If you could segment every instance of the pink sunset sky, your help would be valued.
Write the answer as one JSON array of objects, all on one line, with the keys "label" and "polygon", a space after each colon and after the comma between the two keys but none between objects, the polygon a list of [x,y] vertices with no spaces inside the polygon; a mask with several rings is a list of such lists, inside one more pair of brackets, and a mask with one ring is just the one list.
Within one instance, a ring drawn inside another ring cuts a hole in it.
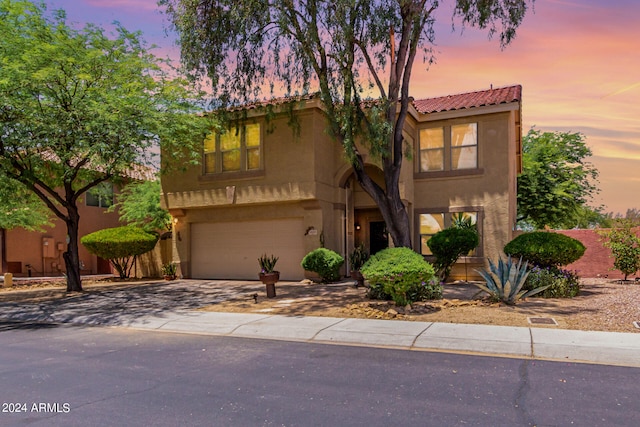
[{"label": "pink sunset sky", "polygon": [[[425,63],[417,62],[412,77],[411,95],[416,98],[425,98],[516,84],[523,85],[523,134],[533,126],[542,131],[570,131],[583,133],[594,155],[590,160],[600,172],[599,185],[601,191],[590,204],[595,206],[604,205],[606,211],[625,213],[628,208],[640,208],[640,68],[640,3],[635,0],[537,0],[530,9],[512,44],[502,51],[497,40],[488,40],[485,32],[468,28],[461,34],[459,26],[451,32],[451,1],[441,1],[435,47],[437,61],[427,72]],[[175,34],[166,32],[167,22],[153,0],[46,0],[49,9],[66,9],[70,21],[95,23],[106,27],[116,20],[130,30],[141,30],[147,43],[157,45],[156,55],[179,59],[179,48],[174,45]]]}]

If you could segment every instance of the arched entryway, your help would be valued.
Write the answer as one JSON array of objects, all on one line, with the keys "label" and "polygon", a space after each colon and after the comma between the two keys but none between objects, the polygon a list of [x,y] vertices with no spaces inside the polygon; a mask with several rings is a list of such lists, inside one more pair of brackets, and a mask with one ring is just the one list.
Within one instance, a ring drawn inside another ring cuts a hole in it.
[{"label": "arched entryway", "polygon": [[[363,244],[368,253],[372,254],[389,247],[389,237],[383,217],[375,202],[362,188],[355,177],[353,170],[345,171],[340,184],[346,191],[346,200],[345,213],[346,221],[345,246],[349,255],[357,245]],[[384,188],[384,177],[382,171],[374,165],[365,166],[367,172],[377,184]]]}]

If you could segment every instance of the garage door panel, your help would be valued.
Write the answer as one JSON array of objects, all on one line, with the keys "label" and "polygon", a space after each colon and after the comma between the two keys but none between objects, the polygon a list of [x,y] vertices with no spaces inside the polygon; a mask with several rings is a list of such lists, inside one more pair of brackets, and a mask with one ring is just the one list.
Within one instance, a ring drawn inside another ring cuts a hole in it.
[{"label": "garage door panel", "polygon": [[243,279],[256,280],[259,268],[257,259],[263,254],[279,256],[277,268],[281,273],[281,280],[300,280],[304,273],[300,265],[301,260],[304,255],[303,238],[304,229],[302,219],[296,219],[215,223],[196,223],[191,225],[191,241],[192,277],[197,278],[228,279]]}]

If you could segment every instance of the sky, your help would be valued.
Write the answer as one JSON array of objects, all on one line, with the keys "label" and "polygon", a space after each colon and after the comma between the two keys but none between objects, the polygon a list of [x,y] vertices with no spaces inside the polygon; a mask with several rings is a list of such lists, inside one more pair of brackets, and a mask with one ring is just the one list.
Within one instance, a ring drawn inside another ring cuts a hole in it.
[{"label": "sky", "polygon": [[[516,84],[523,85],[523,134],[533,127],[541,131],[566,131],[583,133],[594,156],[588,159],[599,171],[599,192],[589,204],[604,207],[604,212],[625,213],[628,208],[640,208],[640,77],[640,3],[636,0],[537,0],[529,10],[512,43],[502,51],[497,39],[489,40],[485,31],[468,28],[463,31],[456,22],[452,31],[451,0],[443,0],[438,11],[436,33],[436,63],[428,67],[417,60],[412,75],[411,95],[418,99],[466,92]],[[80,23],[91,22],[108,28],[113,21],[118,21],[127,29],[141,31],[146,42],[159,46],[154,54],[179,60],[179,49],[175,44],[176,35],[168,31],[167,18],[157,9],[156,0],[46,0],[49,9],[64,8],[70,21]]]}]

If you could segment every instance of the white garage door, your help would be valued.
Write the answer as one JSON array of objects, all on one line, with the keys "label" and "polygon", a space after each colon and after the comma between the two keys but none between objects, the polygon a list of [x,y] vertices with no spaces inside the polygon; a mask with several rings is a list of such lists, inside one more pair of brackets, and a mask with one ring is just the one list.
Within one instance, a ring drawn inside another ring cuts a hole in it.
[{"label": "white garage door", "polygon": [[302,218],[298,219],[208,223],[195,223],[191,225],[192,278],[227,279],[240,279],[257,280],[259,271],[258,258],[263,254],[279,256],[276,268],[281,274],[281,280],[301,280],[305,275],[300,263],[305,254],[303,238],[304,231]]}]

